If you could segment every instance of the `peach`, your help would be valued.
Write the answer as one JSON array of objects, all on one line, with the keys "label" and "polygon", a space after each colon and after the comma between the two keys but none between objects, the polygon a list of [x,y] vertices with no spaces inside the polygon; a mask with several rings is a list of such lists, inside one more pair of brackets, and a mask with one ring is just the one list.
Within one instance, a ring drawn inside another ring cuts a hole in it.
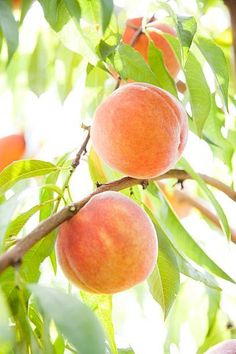
[{"label": "peach", "polygon": [[24,154],[25,150],[25,142],[24,135],[22,134],[14,134],[16,135],[11,135],[1,138],[0,139],[0,171],[1,171],[7,166],[14,161],[22,158]]},{"label": "peach", "polygon": [[[176,37],[176,31],[172,27],[167,24],[157,21],[153,21],[147,25],[146,30],[148,34],[153,41],[155,46],[162,52],[164,63],[170,75],[175,79],[180,69],[180,64],[171,46],[168,42],[163,35],[165,33]],[[142,24],[142,18],[136,18],[127,20],[126,27],[122,38],[124,43],[131,44],[137,30]],[[136,40],[133,46],[143,57],[148,62],[148,52],[149,38],[145,33],[141,33]]]},{"label": "peach", "polygon": [[91,130],[91,140],[94,148],[98,155],[110,166],[124,174],[133,177],[147,179],[155,177],[167,171],[177,162],[183,151],[187,138],[188,130],[187,115],[178,100],[169,93],[155,86],[144,83],[131,83],[120,88],[115,91],[97,108]]},{"label": "peach", "polygon": [[145,280],[154,268],[157,258],[157,239],[154,227],[146,213],[133,201],[127,197],[117,192],[108,191],[97,195],[91,198],[89,202],[71,219],[65,222],[61,225],[57,242],[57,251],[59,260],[61,267],[65,274],[74,284],[87,291],[94,293],[111,294],[125,290]]},{"label": "peach", "polygon": [[235,354],[236,352],[236,340],[234,339],[230,340],[227,340],[223,342],[218,344],[211,348],[205,353],[207,354]]}]

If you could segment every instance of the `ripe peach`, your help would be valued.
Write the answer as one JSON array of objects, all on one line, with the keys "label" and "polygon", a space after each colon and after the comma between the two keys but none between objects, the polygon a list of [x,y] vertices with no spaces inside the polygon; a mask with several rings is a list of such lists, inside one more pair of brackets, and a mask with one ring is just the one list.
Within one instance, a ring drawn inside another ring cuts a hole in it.
[{"label": "ripe peach", "polygon": [[0,171],[1,171],[7,166],[14,161],[22,158],[24,154],[25,150],[25,142],[24,135],[22,134],[14,134],[16,135],[5,136],[7,137],[0,138]]},{"label": "ripe peach", "polygon": [[235,340],[231,339],[233,340],[227,340],[223,342],[218,344],[211,348],[205,353],[207,354],[235,354],[236,352],[236,340],[234,339]]},{"label": "ripe peach", "polygon": [[144,83],[134,83],[123,86],[115,91],[97,108],[91,130],[91,138],[93,146],[99,156],[110,166],[123,173],[132,177],[147,179],[157,176],[167,171],[177,162],[183,151],[187,138],[188,130],[187,115],[181,105],[174,96],[156,86]]},{"label": "ripe peach", "polygon": [[63,271],[68,278],[81,288],[89,292],[95,293],[112,294],[129,288],[146,279],[153,269],[155,265],[157,256],[157,240],[155,230],[149,218],[143,210],[134,202],[127,197],[117,192],[113,192],[109,191],[96,195],[71,219],[65,222],[61,225],[57,242],[57,248],[59,260]]},{"label": "ripe peach", "polygon": [[[167,24],[158,22],[159,21],[153,21],[147,25],[146,29],[150,37],[153,41],[155,46],[162,52],[164,63],[170,75],[175,79],[180,69],[180,64],[171,46],[165,38],[164,38],[163,34],[169,34],[176,37],[176,31],[172,27]],[[126,28],[122,38],[124,43],[129,44],[131,43],[134,37],[137,30],[142,24],[142,18],[136,18],[132,19],[129,19],[126,24]],[[138,37],[133,46],[143,57],[148,62],[148,50],[149,38],[145,33],[141,33]]]}]

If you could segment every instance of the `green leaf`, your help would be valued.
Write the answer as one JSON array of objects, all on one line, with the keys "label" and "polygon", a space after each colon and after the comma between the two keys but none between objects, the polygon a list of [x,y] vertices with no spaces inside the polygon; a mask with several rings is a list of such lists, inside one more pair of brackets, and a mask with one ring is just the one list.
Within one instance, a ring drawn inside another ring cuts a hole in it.
[{"label": "green leaf", "polygon": [[174,301],[179,288],[180,280],[178,265],[176,259],[175,255],[172,248],[162,235],[158,234],[158,261],[156,267],[151,275],[148,280],[150,291],[154,299],[161,305],[165,318],[166,318],[172,305]]},{"label": "green leaf", "polygon": [[14,195],[2,204],[0,206],[0,249],[1,251],[3,247],[4,237],[6,231],[9,223],[12,218],[13,215],[17,206],[17,201],[18,195]]},{"label": "green leaf", "polygon": [[38,242],[24,255],[22,264],[20,267],[20,272],[22,277],[28,282],[37,282],[39,278],[40,274],[40,267],[41,263],[45,260],[46,257],[50,256],[54,249],[55,241],[57,234],[57,230],[53,230],[52,232]]},{"label": "green leaf", "polygon": [[4,1],[0,1],[0,28],[3,33],[4,37],[6,38],[8,50],[8,62],[9,62],[17,48],[18,44],[18,26],[12,13],[10,6]]},{"label": "green leaf", "polygon": [[53,164],[49,162],[38,160],[21,160],[12,163],[3,170],[0,174],[0,195],[6,191],[11,188],[14,184],[21,180],[28,178],[44,175],[57,170],[57,167]]},{"label": "green leaf", "polygon": [[21,9],[20,24],[22,24],[25,17],[28,11],[32,4],[33,0],[23,0],[22,3]]},{"label": "green leaf", "polygon": [[228,107],[228,96],[229,76],[228,65],[224,53],[220,47],[215,44],[212,40],[199,36],[196,41],[198,47],[204,56],[211,67],[216,79],[223,97],[226,108]]},{"label": "green leaf", "polygon": [[118,46],[118,47],[116,52],[111,56],[111,60],[113,64],[116,71],[118,72],[122,79],[126,80],[131,79],[135,81],[141,82],[145,82],[157,85],[159,84],[158,80],[156,76],[150,68],[143,58],[140,53],[130,46],[128,45],[122,44]]},{"label": "green leaf", "polygon": [[229,167],[229,170],[232,170],[232,161],[234,150],[233,141],[230,140],[230,131],[228,131],[228,135],[226,139],[222,134],[222,129],[225,125],[225,115],[223,111],[216,106],[215,97],[213,94],[212,96],[210,113],[205,123],[203,132],[204,140],[208,142],[211,141],[210,146],[215,156],[219,158],[223,163]]},{"label": "green leaf", "polygon": [[211,202],[214,207],[217,214],[218,215],[221,226],[227,238],[230,240],[231,236],[231,233],[229,225],[227,219],[223,210],[219,203],[216,199],[214,195],[208,187],[207,185],[201,177],[193,170],[188,162],[183,158],[181,158],[181,160],[177,163],[195,180],[196,180],[200,187],[205,193]]},{"label": "green leaf", "polygon": [[149,42],[148,55],[148,61],[151,69],[158,79],[159,85],[162,88],[168,91],[174,95],[174,96],[178,96],[177,95],[176,87],[174,81],[166,69],[163,59],[162,52],[156,48],[152,41]]},{"label": "green leaf", "polygon": [[191,236],[182,225],[175,214],[172,210],[168,204],[165,199],[161,198],[159,190],[155,184],[151,181],[147,189],[155,198],[155,210],[154,214],[155,218],[154,222],[162,231],[167,236],[174,248],[175,248],[182,254],[183,254],[200,266],[208,270],[214,274],[222,278],[231,282],[235,283],[235,281],[226,273],[212,260],[208,256],[198,244]]},{"label": "green leaf", "polygon": [[184,52],[185,59],[186,57],[193,40],[195,34],[197,30],[197,24],[195,19],[193,16],[189,17],[183,16],[177,16],[177,27],[178,33]]},{"label": "green leaf", "polygon": [[218,311],[220,307],[221,298],[221,294],[220,292],[213,289],[208,288],[207,291],[209,298],[208,318],[208,334],[210,333],[213,327],[216,320]]},{"label": "green leaf", "polygon": [[113,323],[112,318],[112,296],[110,295],[99,295],[86,293],[81,291],[81,295],[82,299],[85,303],[87,305],[91,308],[101,322],[103,326],[108,339],[109,344],[111,351],[112,354],[118,354],[115,340],[115,336]]},{"label": "green leaf", "polygon": [[42,34],[39,34],[35,48],[31,56],[29,64],[28,73],[28,81],[29,87],[35,94],[39,96],[40,95],[46,90],[48,79],[48,55],[47,51],[45,47],[45,41],[42,36]]},{"label": "green leaf", "polygon": [[10,222],[8,225],[4,238],[6,239],[12,236],[17,236],[17,235],[27,222],[30,218],[32,216],[41,208],[42,208],[42,205],[37,205],[31,208],[27,211],[21,214]]},{"label": "green leaf", "polygon": [[87,75],[85,85],[85,91],[82,102],[82,116],[87,117],[92,117],[99,104],[100,104],[106,93],[105,81],[106,81],[108,77],[108,73],[98,67],[93,67],[90,63],[87,68]]},{"label": "green leaf", "polygon": [[98,321],[90,309],[79,301],[76,297],[59,291],[55,289],[43,287],[36,285],[30,285],[29,288],[37,299],[42,309],[47,315],[49,318],[53,319],[56,325],[60,331],[70,343],[81,354],[105,354],[105,343],[103,331]]},{"label": "green leaf", "polygon": [[120,349],[118,350],[118,354],[135,354],[135,352],[130,348],[126,348],[128,349]]},{"label": "green leaf", "polygon": [[[145,209],[147,213],[150,217],[153,222],[156,229],[157,230],[158,240],[160,239],[164,241],[174,254],[175,258],[175,262],[177,262],[177,267],[179,271],[180,272],[186,276],[191,278],[194,280],[202,282],[204,284],[209,287],[217,290],[221,290],[221,289],[218,284],[214,277],[208,272],[206,270],[202,270],[196,269],[196,266],[195,266],[188,261],[185,256],[183,256],[182,252],[177,250],[177,249],[170,241],[167,234],[161,228],[156,221],[154,214],[149,210],[145,207]],[[156,207],[155,200],[153,197],[152,201],[154,206]]]},{"label": "green leaf", "polygon": [[57,50],[57,54],[56,63],[60,65],[56,65],[55,70],[58,92],[61,100],[63,103],[71,91],[77,78],[77,71],[80,67],[80,64],[83,63],[83,57],[75,52],[68,49],[61,43]]},{"label": "green leaf", "polygon": [[232,329],[228,327],[228,321],[229,323],[228,315],[219,308],[216,314],[215,320],[206,337],[204,341],[198,349],[197,354],[205,354],[208,349],[217,344],[225,340],[231,339],[232,337]]},{"label": "green leaf", "polygon": [[37,308],[35,298],[32,296],[30,296],[28,304],[28,315],[30,320],[33,324],[35,327],[35,332],[38,338],[42,338],[44,329],[44,326],[43,319]]},{"label": "green leaf", "polygon": [[96,53],[96,49],[101,39],[99,34],[95,26],[89,26],[81,28],[76,19],[73,17],[74,21],[69,21],[62,29],[59,34],[60,39],[65,47],[81,55],[85,59],[93,65],[97,65],[98,61],[99,61],[99,57]]},{"label": "green leaf", "polygon": [[184,257],[175,249],[175,253],[180,272],[186,276],[196,281],[198,281],[204,284],[209,287],[217,290],[221,290],[220,286],[219,285],[215,279],[210,273],[203,269],[201,271],[195,267]]},{"label": "green leaf", "polygon": [[185,65],[184,72],[185,70],[186,81],[190,96],[190,101],[192,112],[193,120],[198,134],[200,137],[206,120],[209,114],[211,105],[211,97],[209,88],[204,74],[200,64],[192,52],[190,51],[187,58]]},{"label": "green leaf", "polygon": [[101,17],[102,29],[104,33],[105,31],[108,26],[109,25],[113,10],[113,0],[100,0],[101,12]]},{"label": "green leaf", "polygon": [[10,222],[19,204],[19,200],[18,200],[21,193],[25,190],[26,186],[25,182],[18,184],[17,188],[14,188],[14,192],[13,196],[8,199],[3,200],[3,201],[0,205],[0,252],[3,250],[4,246],[5,237],[4,236]]},{"label": "green leaf", "polygon": [[83,1],[80,0],[79,2],[81,7],[82,13],[82,18],[88,22],[92,24],[96,24],[97,25],[100,21],[100,15],[101,11],[100,4],[100,0],[89,0]]},{"label": "green leaf", "polygon": [[44,15],[46,19],[50,25],[56,32],[60,31],[67,22],[68,22],[69,18],[69,14],[65,5],[64,0],[49,0],[51,1],[45,0],[39,0],[44,12]]},{"label": "green leaf", "polygon": [[0,292],[0,307],[1,311],[0,322],[0,352],[3,353],[9,353],[14,343],[15,339],[14,331],[13,330],[13,326],[9,326],[10,311],[5,297],[1,289]]},{"label": "green leaf", "polygon": [[[202,284],[189,280],[183,283],[182,283],[174,304],[172,307],[166,322],[167,330],[167,335],[165,345],[165,353],[169,353],[171,345],[176,344],[176,345],[181,353],[182,330],[184,325],[188,330],[188,335],[196,346],[197,348],[203,342],[208,330],[208,320],[209,302],[210,300],[208,295],[207,288]],[[191,350],[189,347],[189,353],[195,353],[194,347],[191,346]]]},{"label": "green leaf", "polygon": [[105,172],[103,163],[98,156],[93,148],[91,148],[88,158],[88,164],[90,175],[91,178],[95,186],[97,182],[102,184],[108,182],[108,180]]},{"label": "green leaf", "polygon": [[79,23],[80,23],[81,15],[81,9],[78,1],[76,0],[64,0],[65,5],[68,11],[72,18],[73,18]]},{"label": "green leaf", "polygon": [[174,52],[179,62],[182,63],[182,54],[181,52],[182,48],[180,43],[178,39],[172,35],[166,33],[162,33],[163,37],[168,41]]}]

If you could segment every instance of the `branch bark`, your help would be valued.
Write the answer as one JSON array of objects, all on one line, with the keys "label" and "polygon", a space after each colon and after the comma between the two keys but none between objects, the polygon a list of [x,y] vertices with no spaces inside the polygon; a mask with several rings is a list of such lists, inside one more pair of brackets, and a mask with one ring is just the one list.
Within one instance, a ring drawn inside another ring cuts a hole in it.
[{"label": "branch bark", "polygon": [[87,127],[87,135],[82,145],[81,146],[81,147],[77,153],[76,156],[72,162],[72,164],[71,164],[73,168],[73,169],[77,169],[75,168],[80,164],[80,160],[83,154],[86,154],[87,150],[87,146],[90,138],[90,129],[91,128]]},{"label": "branch bark", "polygon": [[[119,191],[139,184],[144,186],[147,182],[147,180],[131,178],[132,177],[124,177],[120,179],[100,186],[95,191],[85,198],[80,201],[65,207],[61,210],[42,222],[24,238],[19,241],[15,246],[0,256],[0,273],[10,266],[18,265],[22,261],[23,255],[40,240],[65,221],[69,219],[74,215],[94,196],[105,191]],[[205,182],[214,187],[220,190],[227,195],[233,200],[236,201],[236,193],[229,187],[216,179],[205,175],[201,175]],[[152,180],[160,180],[170,178],[177,178],[179,182],[192,178],[184,170],[171,170],[166,173]]]}]

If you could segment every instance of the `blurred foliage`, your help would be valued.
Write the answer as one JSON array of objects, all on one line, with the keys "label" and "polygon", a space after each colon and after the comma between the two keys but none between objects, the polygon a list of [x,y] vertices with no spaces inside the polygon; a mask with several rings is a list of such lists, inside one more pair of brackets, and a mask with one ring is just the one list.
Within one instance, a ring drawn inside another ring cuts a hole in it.
[{"label": "blurred foliage", "polygon": [[[235,118],[236,101],[231,48],[232,44],[231,28],[226,28],[220,33],[215,33],[204,26],[202,19],[215,7],[226,11],[222,0],[196,0],[196,14],[187,13],[182,1],[150,1],[149,11],[145,15],[149,18],[154,14],[165,13],[164,21],[173,25],[178,36],[164,35],[181,63],[182,79],[187,89],[179,94],[178,86],[166,70],[161,52],[149,41],[148,62],[131,46],[122,43],[121,38],[127,13],[109,0],[24,0],[20,1],[2,0],[0,4],[0,48],[1,94],[10,89],[14,96],[13,107],[20,111],[29,90],[38,97],[53,88],[57,90],[58,97],[63,104],[78,85],[83,87],[81,115],[85,121],[91,119],[99,103],[116,88],[117,80],[146,82],[161,87],[174,95],[183,103],[189,115],[190,130],[209,146],[216,160],[222,162],[226,166],[232,186],[235,172],[236,129]],[[44,273],[44,262],[49,256],[54,274],[58,272],[54,247],[57,231],[53,231],[26,253],[23,263],[0,274],[0,353],[50,353],[54,354],[71,353],[92,354],[113,353],[134,353],[132,348],[118,348],[112,316],[112,297],[104,295],[99,296],[85,293],[67,294],[57,288],[47,288],[36,284]],[[148,280],[150,293],[155,301],[160,305],[166,320],[167,335],[165,343],[165,353],[170,353],[170,348],[173,343],[181,350],[181,325],[188,325],[200,354],[217,342],[235,336],[234,330],[228,326],[228,317],[221,305],[221,291],[226,281],[236,283],[230,274],[223,269],[183,225],[158,185],[151,182],[146,190],[136,187],[122,191],[143,207],[150,216],[157,231],[159,242],[159,257],[154,271]],[[16,244],[18,239],[25,236],[31,221],[36,225],[56,212],[63,204],[71,202],[69,186],[65,183],[69,180],[71,157],[70,151],[53,162],[37,160],[24,160],[13,163],[0,173],[0,245],[1,253]],[[216,211],[226,238],[225,242],[230,239],[230,228],[223,208],[212,191],[191,167],[191,161],[181,160],[178,165],[190,174]],[[105,183],[121,177],[121,174],[111,169],[91,149],[88,158],[88,166],[92,183]],[[33,40],[27,48],[22,48],[21,37],[32,30],[27,27],[28,19],[38,12],[43,13],[45,20],[43,26],[35,32]],[[33,180],[37,186],[36,201],[25,207],[24,190],[31,190]],[[211,84],[208,79],[208,71],[212,77]],[[229,125],[228,116],[234,116]],[[192,287],[197,293],[192,296]]]}]

